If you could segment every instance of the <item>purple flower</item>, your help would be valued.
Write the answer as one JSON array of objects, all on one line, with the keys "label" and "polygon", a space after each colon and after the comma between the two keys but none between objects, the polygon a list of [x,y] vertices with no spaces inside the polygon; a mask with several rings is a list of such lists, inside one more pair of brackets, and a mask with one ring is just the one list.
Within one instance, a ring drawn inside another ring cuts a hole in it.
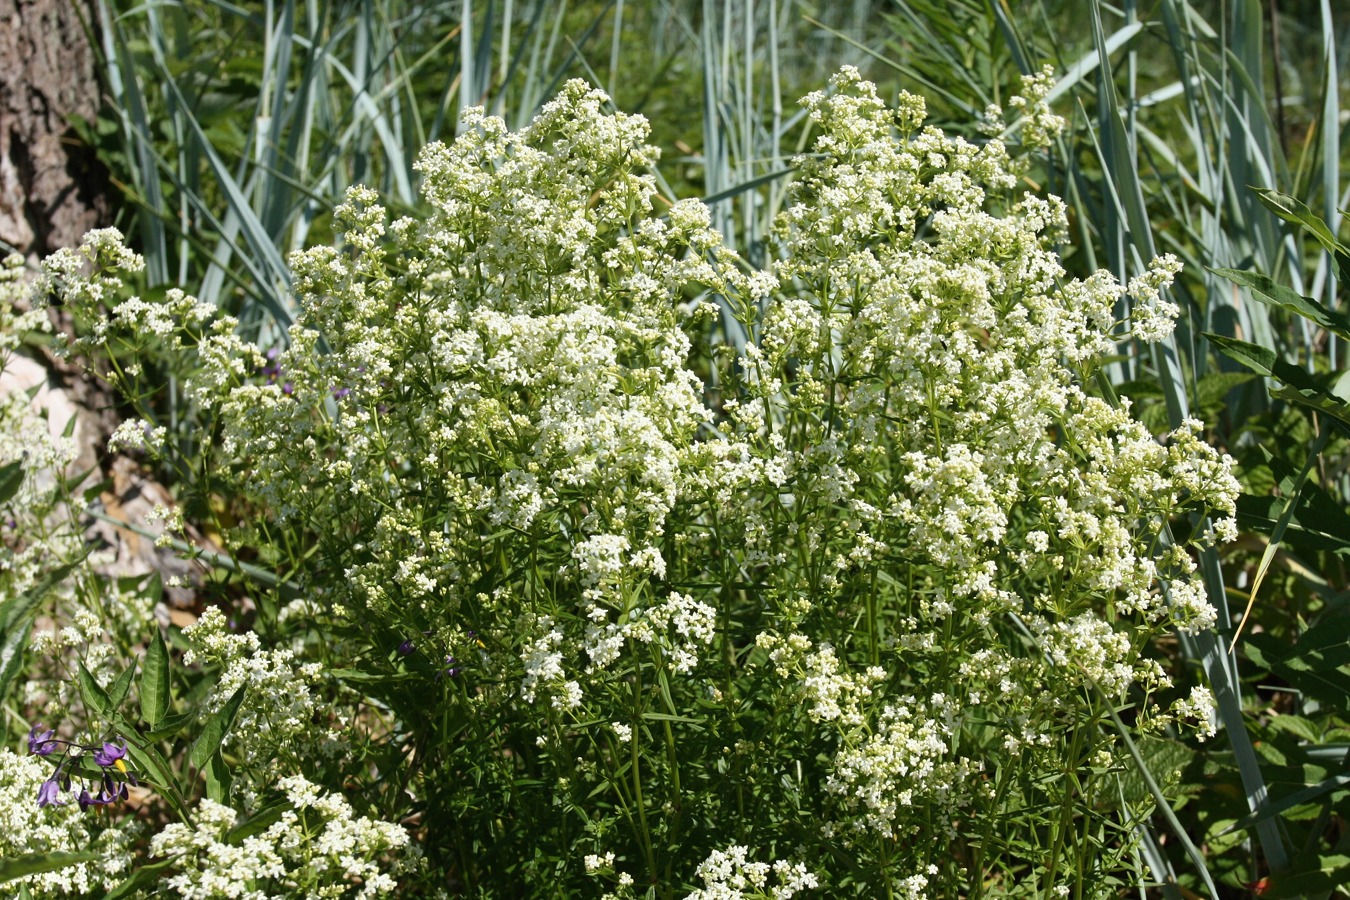
[{"label": "purple flower", "polygon": [[283,394],[289,396],[293,394],[294,389],[293,382],[288,381],[283,384],[282,389]]},{"label": "purple flower", "polygon": [[38,724],[31,729],[28,739],[29,753],[46,757],[56,750],[59,742],[52,739],[54,734],[53,730],[38,731],[44,726]]},{"label": "purple flower", "polygon": [[458,675],[461,670],[457,665],[457,659],[453,656],[446,656],[445,661],[446,667],[445,674],[452,678]]},{"label": "purple flower", "polygon": [[104,741],[100,749],[96,750],[94,754],[94,760],[102,768],[115,767],[125,771],[125,763],[120,762],[126,757],[127,751],[125,739],[121,739],[120,745]]},{"label": "purple flower", "polygon": [[[118,736],[95,745],[83,745],[53,737],[55,732],[38,723],[29,732],[29,753],[44,757],[50,756],[60,748],[62,751],[51,777],[40,785],[37,799],[38,807],[68,804],[59,797],[72,791],[72,773],[66,769],[68,763],[72,764],[80,793],[77,798],[81,808],[86,810],[92,806],[104,806],[129,797],[128,784],[135,785],[139,783],[134,773],[127,768],[128,745],[125,738]],[[96,781],[87,778],[73,760],[87,753],[92,755],[92,759],[101,768],[101,778]]]},{"label": "purple flower", "polygon": [[55,805],[57,806],[66,805],[64,801],[59,800],[60,790],[57,780],[57,775],[53,774],[52,778],[42,783],[39,788],[37,802],[39,808]]},{"label": "purple flower", "polygon": [[87,788],[82,790],[78,798],[78,802],[82,810],[86,810],[92,806],[102,806],[109,805],[120,799],[126,799],[128,793],[125,783],[118,785],[114,784],[111,779],[105,777],[104,784],[97,795],[91,796]]},{"label": "purple flower", "polygon": [[405,657],[411,655],[416,649],[416,645],[412,639],[406,639],[398,646],[397,650],[398,654]]},{"label": "purple flower", "polygon": [[340,400],[348,396],[351,392],[351,387],[340,387],[332,390],[333,399]]}]

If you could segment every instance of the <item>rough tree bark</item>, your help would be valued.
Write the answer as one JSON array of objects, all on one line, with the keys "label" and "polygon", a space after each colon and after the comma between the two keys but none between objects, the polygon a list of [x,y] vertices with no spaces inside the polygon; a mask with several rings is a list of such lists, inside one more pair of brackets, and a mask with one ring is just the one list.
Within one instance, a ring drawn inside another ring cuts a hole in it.
[{"label": "rough tree bark", "polygon": [[59,248],[77,243],[84,232],[105,222],[109,213],[108,178],[91,149],[70,138],[69,118],[74,114],[93,121],[99,105],[99,90],[95,72],[95,56],[86,36],[84,22],[96,22],[94,6],[87,0],[0,0],[0,238],[34,260]]}]

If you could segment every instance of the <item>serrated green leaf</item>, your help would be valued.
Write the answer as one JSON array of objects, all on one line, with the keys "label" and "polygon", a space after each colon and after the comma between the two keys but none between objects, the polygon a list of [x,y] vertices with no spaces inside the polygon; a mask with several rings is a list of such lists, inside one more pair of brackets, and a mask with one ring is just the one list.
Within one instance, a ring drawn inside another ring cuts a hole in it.
[{"label": "serrated green leaf", "polygon": [[220,747],[233,725],[249,685],[245,684],[239,687],[220,710],[205,723],[201,733],[193,744],[189,756],[191,763],[199,770],[203,770]]},{"label": "serrated green leaf", "polygon": [[79,662],[78,679],[80,694],[86,708],[99,718],[106,718],[109,710],[109,697],[107,691],[101,687],[82,661]]},{"label": "serrated green leaf", "polygon": [[82,863],[92,862],[98,859],[99,855],[92,851],[79,851],[75,852],[56,852],[28,854],[0,859],[0,883],[35,874],[57,871]]},{"label": "serrated green leaf", "polygon": [[143,720],[153,728],[163,721],[170,707],[170,663],[168,651],[160,629],[155,627],[144,658],[140,683],[140,706]]},{"label": "serrated green leaf", "polygon": [[1270,715],[1269,726],[1273,729],[1286,732],[1312,744],[1318,743],[1321,738],[1316,728],[1310,720],[1300,716],[1283,714]]},{"label": "serrated green leaf", "polygon": [[1196,405],[1202,407],[1222,403],[1229,392],[1234,389],[1250,382],[1256,377],[1254,373],[1246,372],[1228,372],[1214,371],[1201,378],[1197,385],[1196,392]]},{"label": "serrated green leaf", "polygon": [[0,467],[0,504],[7,503],[15,496],[22,485],[24,477],[24,473],[21,461],[17,460]]}]

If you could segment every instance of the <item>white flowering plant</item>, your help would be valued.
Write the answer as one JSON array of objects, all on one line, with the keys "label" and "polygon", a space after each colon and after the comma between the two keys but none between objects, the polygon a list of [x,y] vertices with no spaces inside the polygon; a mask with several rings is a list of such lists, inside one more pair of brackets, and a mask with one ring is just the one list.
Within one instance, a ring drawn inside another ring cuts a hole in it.
[{"label": "white flowering plant", "polygon": [[[213,796],[149,846],[186,854],[199,874],[224,867],[251,840],[278,885],[302,856],[267,820],[320,788],[288,780],[310,759],[341,775],[329,821],[352,821],[348,805],[408,828],[421,857],[400,874],[407,895],[681,897],[1110,895],[1143,878],[1132,835],[1154,799],[1128,787],[1137,740],[1211,729],[1208,692],[1151,648],[1161,634],[1207,629],[1215,620],[1191,551],[1232,537],[1237,482],[1196,421],[1156,438],[1095,377],[1122,334],[1111,310],[1129,293],[1136,338],[1163,338],[1176,311],[1161,292],[1178,268],[1163,257],[1125,286],[1104,273],[1073,281],[1060,266],[1064,205],[1026,191],[1019,175],[1060,126],[1045,104],[1049,75],[1028,78],[1017,103],[1022,144],[968,142],[924,125],[923,101],[907,94],[888,107],[854,69],[803,101],[817,132],[777,231],[773,266],[757,272],[724,247],[699,201],[659,205],[645,120],[608,110],[604,94],[573,81],[521,132],[474,109],[453,144],[428,146],[419,160],[426,217],[390,219],[374,192],[355,188],[337,214],[342,241],[291,258],[301,314],[283,347],[250,344],[229,317],[176,291],[156,303],[136,295],[138,261],[107,231],[51,263],[40,289],[92,324],[73,349],[88,355],[152,332],[176,364],[211,442],[185,467],[236,503],[236,522],[219,525],[236,554],[276,566],[278,579],[249,589],[258,613],[253,633],[233,634],[223,614],[209,612],[184,639],[223,673],[204,706],[222,727],[218,749],[201,755]],[[333,750],[323,722],[363,722],[362,752]],[[402,847],[396,833],[368,824],[371,854]],[[133,365],[117,369],[130,397],[153,396]],[[169,887],[185,896],[214,896],[186,869]],[[229,839],[231,803],[259,823]]]}]

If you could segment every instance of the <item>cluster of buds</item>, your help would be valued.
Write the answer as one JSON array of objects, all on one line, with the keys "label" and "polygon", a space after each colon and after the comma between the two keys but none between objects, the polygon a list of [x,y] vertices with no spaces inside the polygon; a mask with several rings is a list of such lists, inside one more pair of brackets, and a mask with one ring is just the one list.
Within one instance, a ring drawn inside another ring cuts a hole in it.
[{"label": "cluster of buds", "polygon": [[[79,779],[81,789],[77,801],[82,809],[108,805],[128,797],[128,785],[139,785],[135,775],[126,765],[127,745],[125,739],[118,737],[114,741],[88,746],[54,737],[54,730],[44,730],[41,724],[31,729],[28,739],[29,753],[46,758],[61,753],[51,777],[39,786],[37,801],[39,807],[67,804],[59,797],[72,792],[73,779]],[[99,770],[98,776],[88,775],[84,760],[91,758]]]}]

